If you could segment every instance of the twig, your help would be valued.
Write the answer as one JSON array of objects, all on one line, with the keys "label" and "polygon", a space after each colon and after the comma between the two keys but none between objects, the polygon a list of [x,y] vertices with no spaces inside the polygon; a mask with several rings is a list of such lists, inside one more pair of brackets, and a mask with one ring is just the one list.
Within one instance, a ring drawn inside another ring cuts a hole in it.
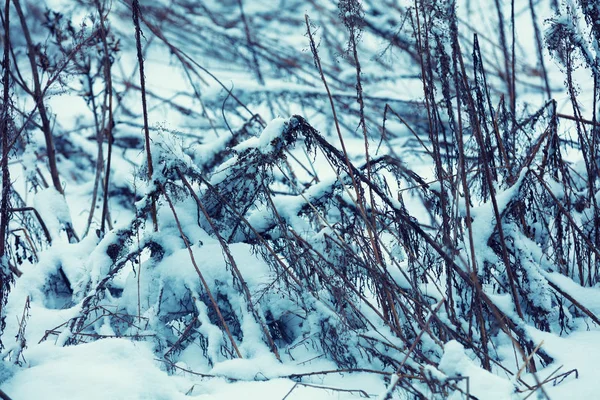
[{"label": "twig", "polygon": [[302,386],[320,389],[326,390],[330,390],[338,392],[354,393],[358,393],[362,397],[367,398],[371,398],[365,391],[358,389],[348,389],[338,388],[327,386],[323,386],[298,382],[296,382],[288,392],[281,400],[286,400],[297,387]]},{"label": "twig", "polygon": [[0,398],[3,400],[12,400],[5,392],[0,389]]},{"label": "twig", "polygon": [[[9,214],[9,198],[11,185],[8,165],[9,159],[8,147],[10,110],[9,102],[10,100],[10,64],[9,54],[10,42],[9,10],[10,2],[6,0],[4,10],[4,48],[2,66],[4,71],[3,76],[3,95],[2,112],[0,124],[0,133],[2,136],[2,150],[1,154],[2,158],[0,167],[2,172],[2,184],[0,206],[0,259],[3,259],[6,252],[6,242],[10,215]],[[4,296],[8,294],[8,288],[4,283],[0,283],[0,319],[2,315],[4,300]],[[0,266],[0,279],[4,279],[4,266]],[[0,327],[0,334],[3,332]],[[0,340],[0,348],[2,347]]]},{"label": "twig", "polygon": [[11,208],[7,211],[12,212],[25,212],[29,211],[33,212],[37,219],[41,227],[48,242],[48,244],[52,244],[52,238],[41,216],[37,210],[33,207],[21,207],[17,208]]},{"label": "twig", "polygon": [[348,173],[352,181],[357,198],[357,203],[365,215],[363,203],[360,189],[356,181],[350,165],[350,161],[340,127],[334,102],[324,74],[320,59],[311,29],[309,18],[307,14],[305,14],[305,20],[307,32],[309,38],[311,51],[313,55],[314,61],[324,86],[326,90],[332,112],[334,123],[338,136],[344,157],[344,161],[348,169]]},{"label": "twig", "polygon": [[172,212],[182,239],[187,249],[192,264],[196,271],[216,313],[233,347],[235,352],[239,358],[243,358],[226,322],[214,297],[211,292],[210,288],[199,268],[189,242],[184,232],[173,204],[171,200],[163,186],[159,181],[157,184],[165,198]]},{"label": "twig", "polygon": [[409,356],[414,350],[419,342],[420,342],[421,338],[428,328],[433,318],[433,314],[437,313],[437,312],[441,307],[444,303],[445,299],[442,299],[432,311],[423,328],[418,335],[414,340],[411,346],[406,353],[404,358],[400,366],[396,372],[397,379],[393,380],[389,387],[386,390],[386,394],[380,397],[387,400],[391,399],[391,395],[401,379],[401,370],[408,360]]},{"label": "twig", "polygon": [[[103,195],[103,203],[100,232],[104,233],[106,223],[108,220],[109,229],[113,227],[108,215],[108,200],[109,184],[111,169],[113,137],[113,95],[111,67],[107,37],[107,30],[105,26],[105,17],[99,0],[96,0],[96,4],[100,22],[100,35],[104,52],[103,59],[104,63],[103,67],[105,82],[105,106],[108,97],[108,120],[105,119],[106,115],[105,107],[103,109],[101,129],[103,133],[100,137],[104,137],[104,131],[108,140],[107,161],[105,172]],[[144,113],[144,123],[146,144],[148,145],[149,137],[147,116],[145,100],[145,85],[143,77],[143,59],[138,55],[138,60],[140,64],[140,72],[142,91],[142,102]],[[147,147],[149,168],[149,179],[151,182],[152,176],[150,151]],[[136,31],[136,43],[139,47],[139,28]],[[155,232],[156,230],[156,215],[153,213],[153,223],[155,223]]]},{"label": "twig", "polygon": [[224,253],[236,276],[241,286],[246,299],[247,304],[250,311],[258,322],[269,345],[271,350],[278,360],[280,360],[280,356],[278,350],[266,324],[258,313],[255,307],[247,284],[239,269],[235,260],[227,244],[219,232],[219,230],[210,216],[189,182],[180,170],[176,168],[177,173],[184,184],[187,188],[205,217],[218,240]]},{"label": "twig", "polygon": [[50,173],[54,187],[59,193],[65,195],[60,180],[57,165],[56,154],[49,116],[44,101],[44,95],[41,86],[41,80],[39,76],[38,69],[35,57],[38,53],[32,39],[26,19],[19,0],[12,0],[21,24],[22,29],[28,49],[27,53],[31,69],[33,85],[34,85],[33,96],[39,112],[42,123],[42,128],[45,140],[49,167]]},{"label": "twig", "polygon": [[[141,95],[144,126],[144,132],[147,166],[147,174],[149,182],[151,183],[153,178],[153,164],[152,159],[150,137],[148,125],[148,115],[146,97],[144,66],[144,62],[141,41],[140,15],[141,13],[139,4],[139,0],[133,0],[132,5],[133,19],[135,30],[136,45],[139,68]],[[151,207],[151,215],[154,231],[158,231],[156,200],[153,197]]]}]

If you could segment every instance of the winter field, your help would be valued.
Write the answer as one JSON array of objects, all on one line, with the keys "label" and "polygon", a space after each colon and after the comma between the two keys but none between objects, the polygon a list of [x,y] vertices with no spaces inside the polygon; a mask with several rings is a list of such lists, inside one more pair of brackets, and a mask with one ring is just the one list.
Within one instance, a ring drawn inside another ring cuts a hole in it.
[{"label": "winter field", "polygon": [[2,50],[0,252],[0,400],[69,399],[409,399],[600,399],[600,3],[592,0],[369,0],[45,0],[5,0],[2,5]]}]

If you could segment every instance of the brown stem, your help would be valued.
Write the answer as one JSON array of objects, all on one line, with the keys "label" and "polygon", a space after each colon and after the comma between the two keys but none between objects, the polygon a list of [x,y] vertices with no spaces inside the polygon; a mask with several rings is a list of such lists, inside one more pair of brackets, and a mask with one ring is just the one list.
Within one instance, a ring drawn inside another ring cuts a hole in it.
[{"label": "brown stem", "polygon": [[0,399],[5,400],[12,400],[6,393],[1,390],[0,391]]},{"label": "brown stem", "polygon": [[396,372],[397,378],[387,389],[385,398],[386,400],[391,399],[391,395],[396,387],[400,381],[402,376],[401,370],[408,360],[410,355],[415,349],[417,345],[420,341],[424,333],[430,333],[428,328],[434,316],[433,314],[437,313],[446,300],[442,299],[435,308],[432,313],[427,320],[424,327],[420,332],[413,342],[411,346],[406,353],[404,358],[400,366]]},{"label": "brown stem", "polygon": [[[369,151],[368,135],[364,110],[365,106],[363,96],[363,90],[361,78],[361,66],[358,54],[356,33],[353,27],[350,31],[350,42],[352,50],[352,54],[355,62],[356,76],[357,101],[359,104],[359,112],[360,120],[359,124],[362,128],[364,143],[366,166],[367,164],[367,175],[369,180],[371,180],[372,174]],[[374,197],[372,192],[370,189],[370,204],[372,213],[371,224],[373,229],[367,228],[369,237],[376,261],[382,265],[384,264],[374,237],[376,229],[375,206]]]},{"label": "brown stem", "polygon": [[35,102],[41,118],[43,132],[45,140],[48,159],[48,165],[54,188],[61,194],[65,194],[64,193],[60,180],[57,166],[56,153],[48,113],[44,101],[44,97],[41,86],[41,82],[36,61],[36,55],[38,51],[32,40],[28,25],[19,0],[13,0],[21,25],[27,46],[27,53],[31,69],[34,88],[33,93]]},{"label": "brown stem", "polygon": [[247,285],[227,244],[219,232],[217,227],[189,182],[180,170],[176,168],[179,177],[187,188],[205,217],[218,240],[236,276],[239,281],[246,299],[249,309],[252,313],[259,324],[272,351],[278,360],[280,360],[279,353],[268,328],[256,310],[254,306],[250,292]]},{"label": "brown stem", "polygon": [[[470,273],[475,285],[480,286],[474,240],[474,234],[471,221],[471,199],[470,192],[467,180],[467,174],[464,154],[463,126],[461,108],[461,88],[458,73],[455,73],[455,84],[458,95],[456,96],[457,106],[457,111],[458,129],[456,134],[458,150],[458,160],[459,164],[460,178],[463,189],[465,205],[465,221],[468,232],[469,248],[471,260]],[[476,314],[480,327],[482,348],[483,352],[483,365],[487,370],[491,370],[490,359],[488,354],[487,333],[485,326],[485,320],[483,316],[482,302],[479,292],[475,291],[477,297]],[[454,58],[454,68],[457,69],[457,57],[463,57],[459,54],[455,53]]]},{"label": "brown stem", "polygon": [[53,243],[52,242],[52,238],[41,216],[37,210],[33,207],[22,207],[18,208],[10,208],[9,211],[12,212],[25,212],[29,211],[33,212],[41,226],[45,236],[49,244]]},{"label": "brown stem", "polygon": [[156,182],[165,198],[172,212],[182,239],[188,251],[191,262],[197,273],[215,311],[219,320],[221,323],[233,347],[236,354],[239,358],[243,358],[225,320],[215,299],[210,290],[209,286],[200,270],[196,261],[190,244],[184,232],[173,204],[171,200],[163,186],[160,182]]},{"label": "brown stem", "polygon": [[251,51],[252,58],[253,68],[257,76],[258,81],[262,85],[266,84],[260,70],[260,67],[254,44],[250,31],[249,25],[244,11],[243,4],[243,0],[238,0],[238,4],[240,11],[240,15],[242,22],[244,26],[244,30],[250,53]]},{"label": "brown stem", "polygon": [[[534,0],[529,0],[529,4],[531,15],[532,20],[534,27],[535,37],[538,55],[539,60],[546,93],[547,99],[551,99],[552,96],[548,77],[547,70],[545,66],[543,50],[543,39],[542,39],[536,14],[535,9]],[[513,60],[514,63],[514,57]]]},{"label": "brown stem", "polygon": [[[2,112],[0,124],[0,133],[2,136],[2,161],[1,165],[2,181],[2,187],[0,207],[0,260],[4,257],[6,250],[6,243],[9,219],[9,197],[11,185],[8,164],[8,147],[10,108],[9,104],[10,100],[10,65],[9,50],[10,44],[9,13],[9,0],[6,0],[4,12],[4,52],[2,63],[4,72],[3,77],[3,93]],[[4,293],[0,292],[0,307],[2,307]],[[4,273],[3,266],[0,266],[0,277],[3,278]],[[0,288],[4,288],[4,284],[0,284]]]},{"label": "brown stem", "polygon": [[[100,27],[100,35],[102,42],[104,53],[103,57],[104,65],[104,77],[106,82],[105,97],[105,104],[108,96],[108,121],[105,120],[106,115],[103,108],[102,122],[101,127],[103,131],[102,138],[106,134],[108,141],[108,150],[103,193],[103,205],[101,221],[101,232],[105,232],[105,225],[107,221],[110,229],[112,228],[112,224],[108,216],[108,201],[109,183],[111,168],[113,136],[112,134],[113,122],[113,98],[111,66],[109,55],[109,50],[107,38],[107,31],[105,25],[105,17],[99,1],[96,4],[99,15]],[[148,134],[147,115],[145,107],[145,100],[144,91],[142,93],[144,112],[144,123],[147,146],[148,146]],[[152,179],[150,149],[147,147],[149,167],[149,179]],[[142,79],[142,88],[144,88],[143,75],[143,61],[140,61],[140,72]],[[153,220],[156,230],[156,209],[154,201],[153,204]]]},{"label": "brown stem", "polygon": [[357,204],[365,216],[360,190],[350,167],[350,161],[342,134],[334,102],[322,68],[320,57],[318,55],[317,49],[311,29],[308,15],[305,13],[305,21],[310,43],[310,47],[312,52],[315,64],[319,72],[320,77],[324,85],[329,101],[336,130],[344,156],[344,160],[348,168],[348,172],[353,184],[357,198]]},{"label": "brown stem", "polygon": [[103,168],[103,132],[98,119],[96,107],[96,102],[95,98],[96,96],[93,90],[93,83],[91,75],[88,72],[87,78],[88,88],[90,92],[91,106],[94,118],[96,133],[97,151],[96,168],[91,203],[85,230],[81,237],[86,237],[90,229],[96,207],[98,190]]},{"label": "brown stem", "polygon": [[[473,132],[477,143],[480,150],[486,182],[488,186],[496,223],[501,249],[501,256],[506,269],[512,296],[516,311],[519,317],[523,320],[523,314],[520,303],[516,285],[516,279],[509,258],[501,217],[495,193],[495,188],[493,183],[491,171],[487,153],[479,119],[476,110],[473,99],[470,93],[466,93],[467,107],[473,111],[468,114],[472,117],[471,124],[473,128]],[[469,88],[463,59],[459,57],[459,63],[462,74],[464,88]],[[460,45],[456,42],[457,49],[460,49]]]},{"label": "brown stem", "polygon": [[[148,123],[148,118],[145,83],[144,62],[141,41],[140,15],[141,13],[139,4],[139,0],[133,0],[132,5],[133,19],[135,30],[136,45],[140,76],[140,82],[142,105],[144,128],[145,147],[146,153],[148,173],[148,180],[152,184],[153,170],[152,156],[150,146],[150,139]],[[154,231],[158,231],[157,212],[156,203],[155,199],[152,199],[151,210],[151,215]]]}]

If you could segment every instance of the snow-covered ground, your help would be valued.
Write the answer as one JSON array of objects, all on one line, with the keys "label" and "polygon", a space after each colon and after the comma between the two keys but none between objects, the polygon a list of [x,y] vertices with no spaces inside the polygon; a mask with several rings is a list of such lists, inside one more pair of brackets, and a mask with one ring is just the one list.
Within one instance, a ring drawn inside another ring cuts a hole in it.
[{"label": "snow-covered ground", "polygon": [[[113,230],[99,234],[101,200],[88,221],[94,173],[93,161],[97,150],[92,127],[80,128],[81,121],[92,120],[85,100],[67,91],[48,98],[49,108],[60,117],[57,124],[69,137],[79,153],[62,157],[59,166],[65,185],[65,198],[52,188],[33,191],[27,179],[37,168],[35,149],[45,147],[41,133],[32,132],[21,159],[10,166],[14,186],[28,206],[36,207],[53,241],[18,266],[23,275],[15,280],[2,315],[6,316],[0,372],[0,389],[13,400],[142,399],[383,399],[397,380],[412,379],[424,387],[421,377],[397,376],[392,365],[365,354],[358,343],[342,356],[366,355],[357,368],[342,368],[328,356],[316,337],[326,322],[336,329],[335,338],[352,336],[332,310],[339,300],[326,291],[296,294],[280,281],[281,272],[265,262],[256,244],[235,242],[237,228],[224,225],[232,243],[228,247],[214,234],[210,218],[203,219],[182,181],[159,205],[159,233],[153,232],[149,220],[138,226],[140,210],[148,210],[149,194],[157,188],[142,181],[146,157],[141,147],[117,146],[112,161],[111,184],[125,192],[109,196]],[[220,78],[219,84],[206,75],[191,79],[177,65],[174,54],[164,46],[148,47],[146,76],[153,95],[150,111],[156,170],[162,185],[173,179],[175,168],[187,169],[194,190],[201,188],[201,168],[214,158],[215,168],[200,196],[216,210],[230,199],[258,190],[251,178],[265,172],[253,162],[261,157],[279,153],[286,129],[298,122],[291,115],[302,115],[336,147],[341,148],[318,72],[313,67],[302,16],[288,16],[282,0],[281,22],[272,21],[274,29],[262,29],[265,48],[281,44],[280,57],[296,69],[292,78],[279,70],[266,74],[262,84],[246,66],[232,65],[208,58],[203,65]],[[434,362],[426,366],[413,363],[407,354],[404,362],[437,382],[452,382],[460,389],[446,394],[452,399],[511,400],[533,398],[559,400],[600,398],[600,327],[584,315],[564,316],[569,331],[552,326],[553,332],[544,332],[521,320],[526,336],[555,361],[532,374],[525,370],[522,358],[498,327],[490,344],[499,363],[489,372],[482,368],[477,354],[451,339],[438,350],[436,339],[423,334],[422,346]],[[300,141],[288,159],[290,170],[273,168],[264,175],[281,186],[282,193],[247,210],[240,210],[254,228],[278,235],[268,201],[303,240],[315,229],[316,242],[335,231],[328,221],[308,222],[299,210],[331,189],[341,174],[324,155],[313,156]],[[369,101],[405,105],[410,115],[409,101],[422,100],[422,83],[411,69],[409,78],[399,78],[384,59],[396,57],[379,37],[363,36],[363,69]],[[368,114],[372,155],[395,155],[426,181],[434,180],[431,161],[419,146],[408,147],[413,138],[404,125],[390,119],[387,128],[396,135],[385,146],[379,132],[383,107],[373,106]],[[343,56],[327,46],[336,34],[318,12],[337,14],[337,2],[311,2],[309,12],[322,24],[319,48],[326,68],[332,69],[330,80],[336,102],[350,98],[340,109],[356,106],[354,86],[345,82],[357,72],[349,63],[337,63]],[[519,56],[519,112],[543,104],[539,75],[524,73],[535,60],[534,32],[525,2],[517,5]],[[585,287],[546,266],[536,243],[524,242],[518,245],[531,250],[529,261],[540,277],[551,281],[596,316],[600,315],[600,287]],[[472,211],[477,258],[486,261],[495,257],[487,242],[495,228],[491,203],[474,204]],[[237,109],[230,112],[225,105],[234,102],[223,85],[244,100],[259,98],[251,109],[266,120],[266,128],[252,127],[228,150],[229,123],[236,132],[250,116]],[[484,9],[493,3],[467,1],[469,8],[458,5],[462,33],[469,38],[474,28],[490,25],[496,29],[495,14]],[[382,341],[375,347],[383,354],[403,358],[412,343],[402,343],[379,318],[360,331]],[[120,98],[115,137],[141,137],[141,126],[127,124],[129,116],[122,108],[138,106],[137,91]],[[237,318],[229,339],[223,332],[205,294],[213,291]],[[561,71],[546,53],[546,62],[560,112],[572,114]],[[260,321],[286,321],[278,360],[270,347]],[[357,165],[364,160],[364,139],[349,127],[344,125],[346,153]],[[214,200],[206,187],[224,185],[243,172],[249,175],[248,185],[228,192],[231,198]],[[137,73],[137,60],[133,51],[123,51],[113,71],[124,82]],[[420,197],[405,195],[403,204],[417,220],[427,225],[433,217]],[[273,11],[275,1],[244,2],[245,12],[251,19]],[[518,320],[510,295],[487,292],[501,311]],[[482,35],[487,65],[499,64],[501,56],[497,46]],[[364,304],[380,304],[368,286],[357,310],[370,318],[377,313]],[[81,236],[91,220],[90,233],[78,243],[69,243],[64,225],[69,222]],[[418,286],[434,304],[444,296],[434,282]],[[410,289],[405,269],[389,270],[400,289]],[[517,185],[497,194],[501,212],[517,192]],[[348,183],[334,194],[349,205],[354,200]],[[116,18],[110,21],[119,32],[131,30],[130,19]],[[585,173],[579,153],[567,154],[577,173]],[[541,23],[552,14],[548,3],[542,2],[537,17]],[[282,184],[291,170],[305,189]],[[383,24],[385,16],[367,9],[370,24]],[[594,95],[584,86],[579,101],[590,105]],[[203,88],[197,99],[190,92],[190,79]],[[71,7],[61,0],[46,2],[57,10]],[[562,131],[573,134],[572,122],[562,121]],[[208,119],[197,110],[206,105],[213,108]],[[190,327],[199,333],[187,344],[186,333]],[[400,389],[393,398],[414,398]],[[194,39],[187,31],[172,40]],[[396,265],[407,266],[400,249]],[[588,82],[585,72],[577,71],[579,82]],[[304,316],[298,304],[315,311]],[[215,26],[215,36],[230,29]],[[301,55],[287,60],[285,50]],[[319,103],[304,102],[312,96],[320,97]],[[389,183],[390,190],[398,190],[401,183]],[[390,204],[400,208],[399,201],[391,196]],[[323,217],[338,218],[338,209]],[[504,2],[505,16],[510,14],[509,2]],[[224,1],[222,9],[238,9]],[[235,52],[235,45],[224,45],[225,50]],[[227,153],[229,160],[217,159],[220,153]],[[288,259],[282,267],[296,267]],[[166,355],[178,353],[173,363]],[[264,48],[263,64],[270,55]],[[385,1],[377,6],[394,8]],[[309,168],[298,167],[308,159]],[[295,17],[295,25],[283,21]],[[305,69],[299,61],[309,59]],[[197,114],[181,112],[186,107]],[[440,308],[441,319],[449,317]],[[119,3],[118,10],[130,10]],[[248,296],[241,290],[247,284]]]},{"label": "snow-covered ground", "polygon": [[[289,375],[293,371],[304,371],[308,369],[336,369],[333,364],[313,362],[310,368],[303,368],[292,362],[278,364],[272,360],[252,359],[233,365],[232,361],[216,365],[207,374],[216,377],[201,377],[179,370],[172,374],[165,372],[163,363],[159,362],[150,343],[117,338],[108,338],[81,345],[62,347],[50,341],[28,346],[26,366],[2,370],[2,376],[9,378],[0,387],[15,400],[44,399],[52,400],[79,399],[101,400],[154,399],[158,400],[183,399],[228,399],[243,398],[261,400],[302,399],[345,399],[376,398],[385,392],[386,384],[377,376],[367,373],[343,373],[319,376],[302,380],[307,385],[285,378],[276,378],[278,374]],[[595,399],[598,393],[600,368],[597,361],[600,357],[600,333],[599,329],[588,331],[582,330],[563,337],[550,334],[539,334],[545,349],[557,359],[555,363],[538,372],[538,378],[543,381],[560,367],[560,374],[574,369],[578,372],[543,386],[550,399]],[[463,351],[460,345],[450,341],[440,367],[450,375],[469,376],[470,393],[480,399],[499,400],[522,399],[531,393],[517,394],[510,378],[491,374],[477,366]],[[534,383],[532,376],[524,376],[529,382]],[[458,393],[453,399],[463,399]]]}]

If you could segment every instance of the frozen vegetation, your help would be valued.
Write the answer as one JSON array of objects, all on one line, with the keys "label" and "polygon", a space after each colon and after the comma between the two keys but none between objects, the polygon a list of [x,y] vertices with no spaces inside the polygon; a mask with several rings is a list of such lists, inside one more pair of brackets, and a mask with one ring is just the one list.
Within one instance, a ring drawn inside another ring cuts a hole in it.
[{"label": "frozen vegetation", "polygon": [[0,399],[5,400],[63,399],[508,399],[585,399],[598,397],[600,369],[600,50],[600,3],[591,0],[485,1],[308,0],[4,0],[2,7],[2,50],[0,252]]}]

